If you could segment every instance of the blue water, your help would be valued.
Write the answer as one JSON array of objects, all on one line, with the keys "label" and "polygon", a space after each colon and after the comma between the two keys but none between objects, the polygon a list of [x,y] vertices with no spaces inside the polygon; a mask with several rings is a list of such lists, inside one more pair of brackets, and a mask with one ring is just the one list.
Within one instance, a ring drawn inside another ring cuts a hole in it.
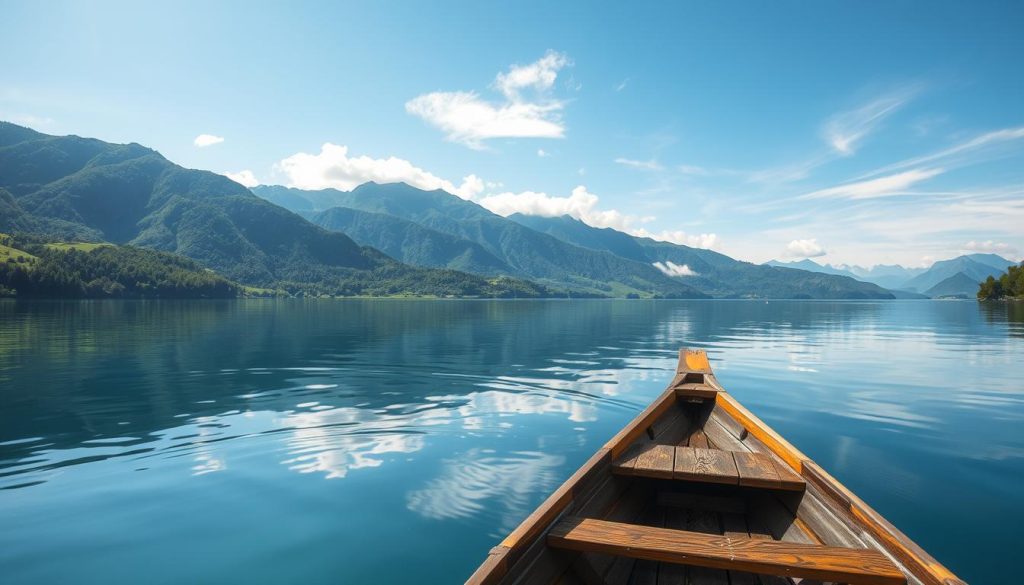
[{"label": "blue water", "polygon": [[353,301],[252,300],[215,302],[0,302],[0,579],[4,584],[267,583],[454,583],[463,581],[495,543],[667,384],[680,346],[707,347],[720,381],[738,398],[961,576],[975,583],[1011,582],[1018,576],[1019,528],[1024,519],[1024,304],[979,305],[973,302],[513,301]]}]

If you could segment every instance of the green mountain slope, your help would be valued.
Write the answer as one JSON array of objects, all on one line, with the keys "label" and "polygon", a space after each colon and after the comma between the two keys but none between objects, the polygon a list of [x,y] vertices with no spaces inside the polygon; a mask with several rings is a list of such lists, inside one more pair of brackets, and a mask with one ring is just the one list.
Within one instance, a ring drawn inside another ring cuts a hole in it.
[{"label": "green mountain slope", "polygon": [[326,229],[344,233],[360,244],[372,246],[394,258],[413,265],[430,267],[447,268],[482,274],[507,275],[515,273],[513,269],[475,242],[423,227],[418,224],[388,214],[376,213],[341,207],[334,207],[311,216],[310,221]]},{"label": "green mountain slope", "polygon": [[213,173],[182,168],[149,149],[136,144],[120,145],[74,136],[50,136],[8,123],[0,123],[0,185],[11,197],[0,196],[0,226],[67,239],[129,244],[182,254],[238,282],[260,286],[278,286],[294,291],[334,294],[464,294],[469,295],[546,294],[542,288],[506,280],[491,281],[456,271],[433,271],[406,266],[373,249],[362,247],[345,235],[320,228],[289,211],[265,201],[233,181]]},{"label": "green mountain slope", "polygon": [[425,228],[477,244],[509,267],[515,275],[529,278],[548,284],[570,287],[587,292],[620,296],[632,293],[641,293],[684,298],[699,298],[705,296],[686,283],[665,275],[649,264],[569,243],[495,214],[474,203],[440,190],[424,191],[402,183],[378,184],[372,182],[364,184],[349,192],[328,189],[310,193],[282,187],[258,187],[253,190],[259,196],[282,202],[304,199],[310,205],[330,205],[393,216],[419,225]]},{"label": "green mountain slope", "polygon": [[720,297],[795,298],[893,298],[892,294],[873,284],[862,282],[846,276],[824,274],[789,268],[759,265],[738,261],[718,252],[633,236],[609,229],[597,229],[568,216],[550,218],[516,215],[511,217],[541,231],[570,242],[612,252],[648,262],[672,263],[678,266],[686,266],[693,275],[681,277],[703,292]]}]

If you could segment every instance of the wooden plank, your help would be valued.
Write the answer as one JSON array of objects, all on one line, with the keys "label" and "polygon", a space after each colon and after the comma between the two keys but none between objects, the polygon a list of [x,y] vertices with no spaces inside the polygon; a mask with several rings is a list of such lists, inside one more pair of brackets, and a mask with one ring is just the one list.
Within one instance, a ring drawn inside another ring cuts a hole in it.
[{"label": "wooden plank", "polygon": [[772,460],[774,466],[779,477],[781,489],[795,491],[802,491],[806,489],[806,481],[792,469],[788,467],[786,463],[782,461]]},{"label": "wooden plank", "polygon": [[671,507],[708,510],[730,514],[744,514],[748,508],[742,499],[719,496],[713,496],[676,492],[659,492],[657,496],[657,505]]},{"label": "wooden plank", "polygon": [[739,485],[777,489],[781,488],[781,483],[775,467],[770,458],[762,454],[752,453],[734,452],[733,454],[739,477]]},{"label": "wooden plank", "polygon": [[635,466],[636,460],[642,452],[647,443],[634,443],[616,460],[612,464],[612,470],[617,473],[624,475],[631,475]]},{"label": "wooden plank", "polygon": [[599,552],[644,559],[722,569],[731,569],[840,582],[858,585],[905,585],[906,577],[883,555],[877,551],[741,539],[662,528],[650,527],[574,517],[560,521],[548,534],[549,546],[571,550]]},{"label": "wooden plank", "polygon": [[617,459],[635,440],[645,433],[646,429],[676,404],[676,396],[673,387],[666,390],[636,417],[605,444],[604,448],[610,450],[613,459]]},{"label": "wooden plank", "polygon": [[[692,568],[678,564],[661,562],[659,565],[659,574],[658,585],[687,585],[688,581],[688,577],[692,572]],[[669,508],[665,510],[665,521],[664,526],[666,529],[683,530],[687,529],[687,519],[689,512],[679,508]]]},{"label": "wooden plank", "polygon": [[507,556],[509,548],[501,546],[496,546],[490,550],[488,556],[472,575],[466,580],[466,585],[492,585],[498,582],[507,572]]},{"label": "wooden plank", "polygon": [[689,438],[688,445],[690,447],[701,448],[708,449],[709,445],[707,437],[703,430],[699,429],[695,429],[691,434]]},{"label": "wooden plank", "polygon": [[757,417],[750,412],[731,396],[727,393],[721,392],[716,395],[716,405],[737,421],[750,433],[765,443],[775,453],[784,460],[799,473],[802,471],[802,463],[808,458]]},{"label": "wooden plank", "polygon": [[675,447],[669,445],[649,444],[643,447],[641,453],[637,456],[633,474],[639,476],[669,479],[673,477]]},{"label": "wooden plank", "polygon": [[716,415],[714,414],[704,423],[704,430],[710,442],[718,448],[722,450],[746,452],[752,451],[750,447],[739,439],[723,426]]},{"label": "wooden plank", "polygon": [[[722,535],[721,519],[719,513],[703,510],[692,510],[689,516],[687,527],[691,532],[718,536]],[[689,583],[696,585],[729,585],[728,572],[722,569],[696,566],[689,570]]]},{"label": "wooden plank", "polygon": [[[739,514],[722,514],[721,518],[723,531],[723,535],[730,538],[749,538],[748,525],[745,517]],[[758,585],[760,581],[756,574],[748,572],[732,570],[728,572],[730,585]]]},{"label": "wooden plank", "polygon": [[737,485],[739,481],[739,476],[735,461],[731,453],[726,451],[685,447],[676,447],[673,475],[676,479]]}]

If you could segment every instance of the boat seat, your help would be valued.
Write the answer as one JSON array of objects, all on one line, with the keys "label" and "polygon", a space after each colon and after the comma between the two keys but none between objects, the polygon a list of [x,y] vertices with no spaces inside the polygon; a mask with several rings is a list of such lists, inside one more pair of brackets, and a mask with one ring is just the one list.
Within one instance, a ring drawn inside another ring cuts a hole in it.
[{"label": "boat seat", "polygon": [[547,544],[555,548],[710,568],[863,585],[906,585],[906,576],[881,552],[869,549],[855,549],[717,535],[568,516],[558,522],[548,533]]},{"label": "boat seat", "polygon": [[612,472],[616,474],[700,482],[726,484],[795,491],[806,490],[806,481],[786,465],[777,463],[767,454],[648,443],[631,448],[612,464]]}]

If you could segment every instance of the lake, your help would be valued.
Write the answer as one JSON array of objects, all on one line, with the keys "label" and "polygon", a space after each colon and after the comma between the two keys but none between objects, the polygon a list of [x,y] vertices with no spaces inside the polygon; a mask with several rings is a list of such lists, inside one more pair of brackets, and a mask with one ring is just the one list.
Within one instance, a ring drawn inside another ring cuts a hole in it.
[{"label": "lake", "polygon": [[707,348],[718,378],[732,394],[963,578],[974,583],[1008,582],[1018,577],[1018,528],[1024,521],[1024,304],[921,301],[834,302],[792,301],[510,301],[245,300],[193,301],[0,302],[0,581],[14,584],[245,583],[458,583],[471,574],[490,548],[669,383],[679,347]]}]

